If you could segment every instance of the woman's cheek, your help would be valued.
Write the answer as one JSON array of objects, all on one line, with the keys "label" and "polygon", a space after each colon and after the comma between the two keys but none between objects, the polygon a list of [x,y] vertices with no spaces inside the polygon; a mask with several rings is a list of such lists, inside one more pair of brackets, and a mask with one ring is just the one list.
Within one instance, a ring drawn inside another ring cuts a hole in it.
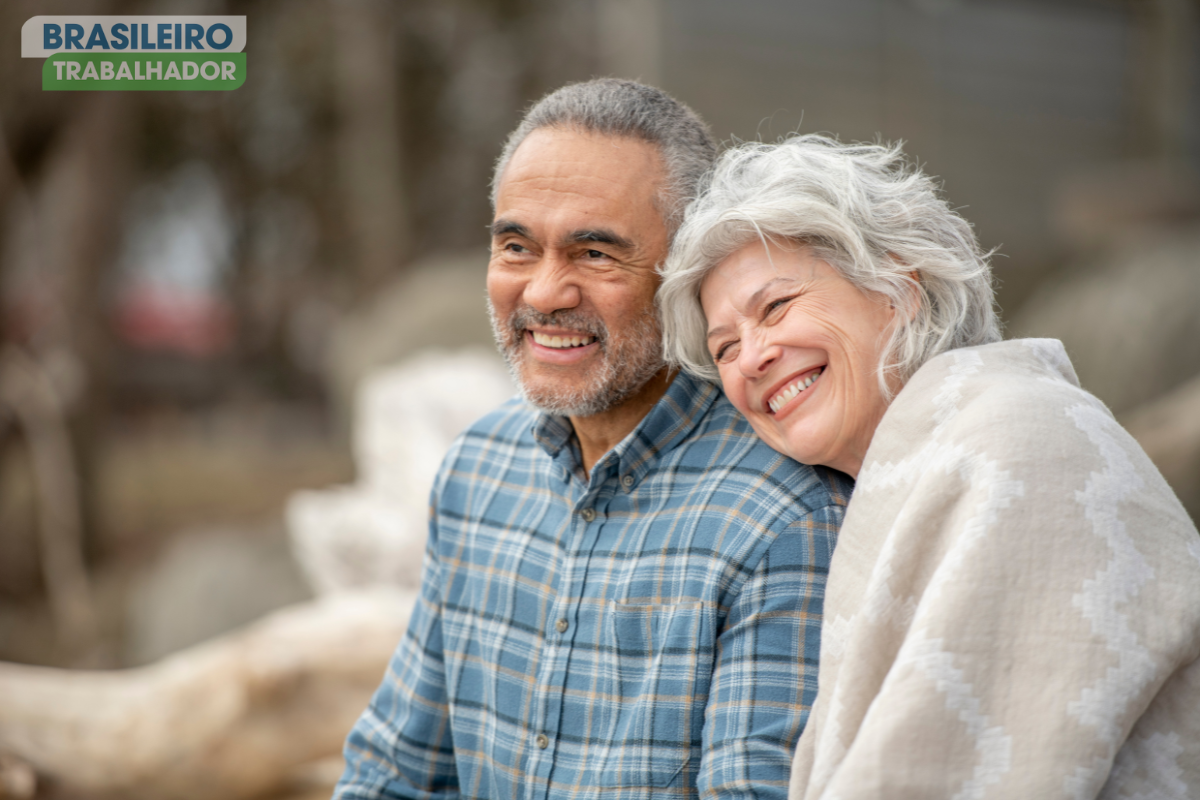
[{"label": "woman's cheek", "polygon": [[722,383],[726,396],[739,412],[748,417],[751,416],[746,399],[744,382],[735,375],[724,369],[720,369]]}]

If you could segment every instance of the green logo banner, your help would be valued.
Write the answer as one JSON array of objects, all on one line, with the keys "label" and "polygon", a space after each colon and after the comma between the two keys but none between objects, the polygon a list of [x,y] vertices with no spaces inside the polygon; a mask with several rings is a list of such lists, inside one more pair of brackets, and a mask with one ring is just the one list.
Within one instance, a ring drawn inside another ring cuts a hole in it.
[{"label": "green logo banner", "polygon": [[56,53],[43,63],[42,88],[47,91],[226,91],[239,88],[246,79],[246,53],[158,54],[147,52],[112,54],[94,53]]}]

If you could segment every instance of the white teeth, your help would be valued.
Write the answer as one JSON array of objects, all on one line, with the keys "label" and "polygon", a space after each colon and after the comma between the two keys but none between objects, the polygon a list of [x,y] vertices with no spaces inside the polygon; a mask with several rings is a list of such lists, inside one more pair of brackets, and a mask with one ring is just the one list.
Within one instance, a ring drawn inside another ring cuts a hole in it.
[{"label": "white teeth", "polygon": [[823,368],[801,380],[798,380],[781,391],[773,398],[769,401],[768,405],[773,413],[777,413],[779,409],[800,393],[810,387],[823,372]]},{"label": "white teeth", "polygon": [[595,337],[591,336],[557,336],[547,335],[533,330],[533,338],[535,342],[543,346],[561,349],[584,346],[595,341]]}]

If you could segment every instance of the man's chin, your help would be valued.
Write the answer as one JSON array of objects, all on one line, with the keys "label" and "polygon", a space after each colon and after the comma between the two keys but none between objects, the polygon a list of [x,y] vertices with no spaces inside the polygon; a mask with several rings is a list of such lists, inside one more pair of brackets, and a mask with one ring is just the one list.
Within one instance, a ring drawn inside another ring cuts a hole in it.
[{"label": "man's chin", "polygon": [[550,364],[537,360],[520,338],[503,336],[498,329],[496,338],[510,371],[524,398],[531,406],[551,415],[581,418],[603,413],[617,407],[638,393],[665,366],[655,343],[660,340],[657,326],[651,322],[634,326],[625,338],[610,342],[608,349],[599,348],[575,364]]},{"label": "man's chin", "polygon": [[577,383],[529,378],[519,374],[513,375],[523,397],[529,404],[541,411],[552,415],[578,418],[594,416],[616,408],[638,393],[660,370],[647,368],[640,373],[624,376],[624,380],[616,379],[611,375],[605,375],[606,380],[597,380],[594,375],[589,381]]},{"label": "man's chin", "polygon": [[604,393],[592,385],[576,386],[536,379],[527,379],[523,376],[517,375],[517,381],[523,397],[531,405],[539,410],[552,415],[574,417],[590,416],[605,411],[610,405],[608,398],[600,397]]}]

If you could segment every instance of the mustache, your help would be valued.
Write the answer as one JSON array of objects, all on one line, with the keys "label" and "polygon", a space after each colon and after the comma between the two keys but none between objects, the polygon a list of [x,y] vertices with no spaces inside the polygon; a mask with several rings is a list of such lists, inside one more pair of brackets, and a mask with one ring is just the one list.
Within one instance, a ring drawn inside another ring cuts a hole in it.
[{"label": "mustache", "polygon": [[608,329],[599,317],[574,309],[563,309],[547,314],[541,313],[530,307],[526,306],[514,310],[507,321],[509,329],[518,335],[530,326],[561,327],[595,336],[600,344],[604,344],[608,337]]}]

